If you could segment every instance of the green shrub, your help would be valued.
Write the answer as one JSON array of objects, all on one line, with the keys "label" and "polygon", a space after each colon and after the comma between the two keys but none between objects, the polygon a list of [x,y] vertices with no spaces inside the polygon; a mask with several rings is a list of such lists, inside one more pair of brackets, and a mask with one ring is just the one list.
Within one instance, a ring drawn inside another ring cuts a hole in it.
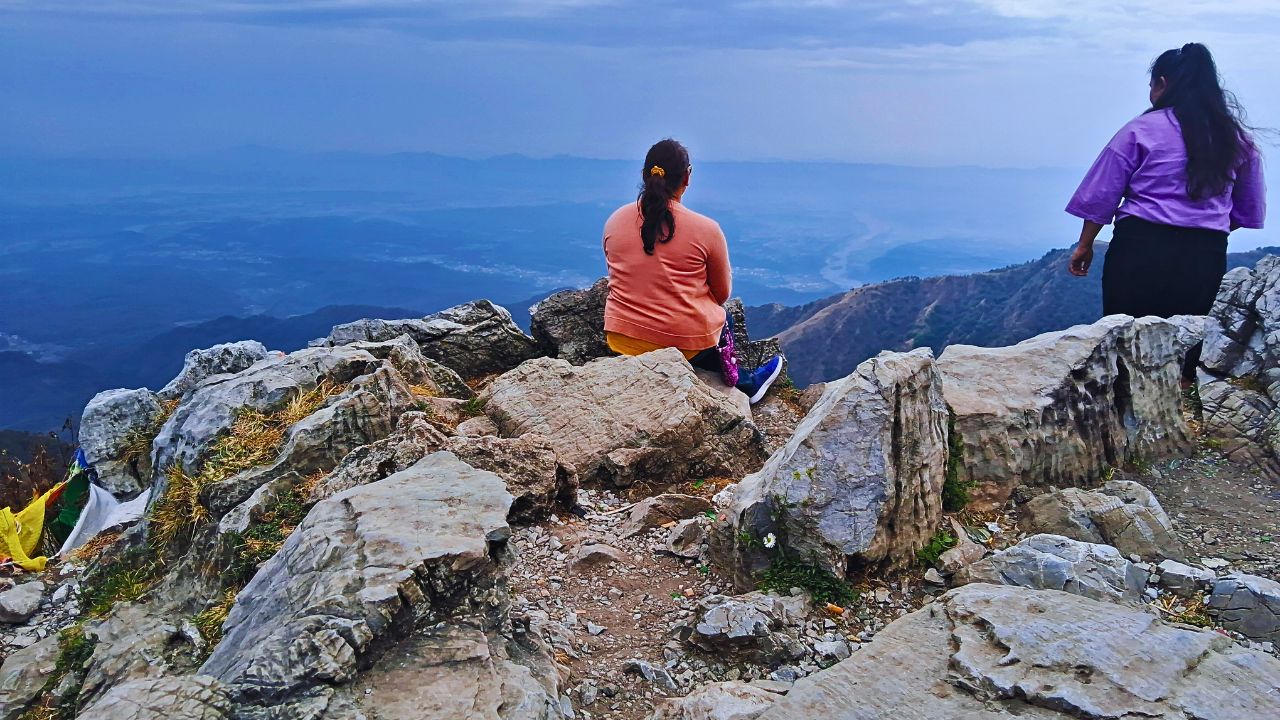
[{"label": "green shrub", "polygon": [[961,480],[960,471],[964,461],[964,449],[962,440],[955,428],[955,413],[949,411],[948,422],[948,453],[946,461],[944,482],[942,492],[942,499],[943,509],[948,512],[956,512],[964,508],[970,500],[970,490],[977,484],[970,480]]},{"label": "green shrub", "polygon": [[943,553],[957,545],[957,538],[949,532],[941,530],[932,537],[926,545],[917,551],[917,557],[922,564],[929,567],[935,566]]},{"label": "green shrub", "polygon": [[761,575],[758,587],[762,590],[786,594],[794,587],[799,587],[809,593],[815,603],[831,603],[846,605],[855,601],[858,596],[854,589],[818,564],[816,556],[812,556],[807,562],[795,555],[780,548],[770,565]]}]

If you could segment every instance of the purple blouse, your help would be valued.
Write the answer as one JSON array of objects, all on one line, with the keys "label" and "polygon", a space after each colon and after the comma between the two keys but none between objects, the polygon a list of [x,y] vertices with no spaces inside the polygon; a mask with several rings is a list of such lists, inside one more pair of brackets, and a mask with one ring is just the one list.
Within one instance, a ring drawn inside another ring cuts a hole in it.
[{"label": "purple blouse", "polygon": [[1234,227],[1262,228],[1265,216],[1265,190],[1261,159],[1255,148],[1250,148],[1236,169],[1234,181],[1220,195],[1194,200],[1189,197],[1186,187],[1186,152],[1179,123],[1170,108],[1141,115],[1127,123],[1109,142],[1088,172],[1066,208],[1067,213],[1104,225],[1128,215],[1156,223],[1184,227],[1229,231]]}]

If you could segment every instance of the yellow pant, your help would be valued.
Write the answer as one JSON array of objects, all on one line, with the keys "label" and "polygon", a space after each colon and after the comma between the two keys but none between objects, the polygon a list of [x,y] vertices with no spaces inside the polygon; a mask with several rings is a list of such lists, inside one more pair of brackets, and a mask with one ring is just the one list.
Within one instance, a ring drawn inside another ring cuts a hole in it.
[{"label": "yellow pant", "polygon": [[[634,338],[622,334],[611,332],[606,332],[606,341],[610,349],[622,355],[635,356],[667,347],[665,346]],[[687,360],[692,359],[703,350],[685,350],[680,350]]]}]

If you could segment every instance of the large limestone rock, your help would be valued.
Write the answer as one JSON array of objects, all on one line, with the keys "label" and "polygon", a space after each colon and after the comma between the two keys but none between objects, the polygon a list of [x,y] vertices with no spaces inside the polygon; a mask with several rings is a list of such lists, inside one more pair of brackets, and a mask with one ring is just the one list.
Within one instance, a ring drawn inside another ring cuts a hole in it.
[{"label": "large limestone rock", "polygon": [[233,707],[223,687],[213,678],[198,676],[189,676],[136,680],[119,685],[77,715],[78,720],[232,720]]},{"label": "large limestone rock", "polygon": [[0,666],[0,719],[7,720],[18,717],[37,697],[55,669],[60,652],[58,635],[54,634],[28,647],[18,650],[7,657]]},{"label": "large limestone rock", "polygon": [[86,406],[81,419],[78,441],[88,459],[95,467],[104,488],[118,495],[136,494],[150,479],[150,458],[145,456],[130,458],[127,451],[137,438],[146,434],[162,410],[158,397],[148,389],[115,389],[98,393]]},{"label": "large limestone rock", "polygon": [[602,278],[589,288],[581,290],[568,290],[553,294],[536,305],[531,311],[531,333],[543,354],[565,360],[575,365],[581,365],[595,359],[615,355],[605,343],[604,320],[604,309],[608,291],[608,278]]},{"label": "large limestone rock", "polygon": [[495,473],[505,481],[507,490],[513,497],[509,518],[512,522],[531,522],[544,519],[552,513],[557,504],[566,509],[575,506],[578,482],[574,471],[560,462],[551,442],[535,433],[516,438],[480,437],[454,437],[449,440],[446,448],[463,461],[476,468]]},{"label": "large limestone rock", "polygon": [[1122,556],[1120,552],[1111,546],[1080,542],[1061,536],[1039,534],[1027,538],[1015,545],[960,570],[955,579],[956,584],[975,582],[1062,591],[1100,600],[1135,603],[1142,598],[1148,573]]},{"label": "large limestone rock", "polygon": [[1223,626],[1253,639],[1280,644],[1280,583],[1266,578],[1245,574],[1236,574],[1219,579],[1214,584],[1208,605],[1218,616]]},{"label": "large limestone rock", "polygon": [[507,310],[486,300],[481,300],[457,306],[419,319],[388,320],[364,319],[334,327],[324,344],[341,345],[364,341],[383,342],[407,334],[420,346],[423,355],[452,369],[465,379],[506,371],[539,354],[537,344],[520,330]]},{"label": "large limestone rock", "polygon": [[[947,412],[931,352],[926,347],[907,353],[884,353],[861,364],[852,375],[830,384],[784,447],[775,452],[763,468],[716,497],[729,526],[717,529],[720,540],[712,548],[721,561],[732,563],[739,586],[750,586],[755,573],[767,566],[773,554],[784,550],[804,558],[815,557],[820,565],[841,578],[852,565],[902,565],[914,561],[916,552],[939,528],[947,446]],[[775,535],[781,548],[763,548],[762,541],[770,533]]]},{"label": "large limestone rock", "polygon": [[354,342],[351,346],[368,352],[374,356],[389,361],[406,383],[433,393],[435,396],[468,400],[476,395],[458,374],[448,367],[423,355],[420,348],[409,335],[405,334],[390,340],[379,342]]},{"label": "large limestone rock", "polygon": [[1049,720],[1157,717],[1187,720],[1236,720],[1280,715],[1280,661],[1261,652],[1244,650],[1216,632],[1166,625],[1149,612],[1066,593],[973,583],[948,593],[939,600],[890,624],[868,645],[843,662],[800,681],[759,718],[766,720],[821,718],[825,720],[935,720],[939,718]]},{"label": "large limestone rock", "polygon": [[285,356],[268,358],[237,374],[215,376],[200,384],[177,408],[162,428],[154,443],[153,463],[159,473],[173,463],[181,463],[188,472],[198,471],[199,460],[218,435],[227,430],[240,410],[246,408],[267,411],[278,409],[302,393],[312,390],[322,382],[343,385],[380,367],[383,362],[366,351],[347,347],[305,349]]},{"label": "large limestone rock", "polygon": [[433,624],[460,614],[489,619],[502,610],[497,563],[510,532],[505,519],[512,499],[499,476],[472,468],[446,452],[431,454],[411,467],[372,484],[358,486],[317,503],[277,553],[240,593],[223,627],[226,633],[200,671],[225,683],[236,702],[266,707],[303,698],[315,686],[349,682],[391,642],[407,634],[416,622]]},{"label": "large limestone rock", "polygon": [[1199,390],[1202,406],[1203,432],[1216,441],[1218,450],[1233,460],[1255,466],[1265,473],[1273,475],[1280,474],[1280,412],[1272,398],[1255,387],[1231,380],[1216,380],[1200,384]]},{"label": "large limestone rock", "polygon": [[237,342],[221,344],[205,349],[192,350],[185,356],[183,367],[179,374],[157,394],[161,397],[167,399],[179,398],[191,391],[194,387],[207,378],[215,375],[239,372],[268,357],[268,351],[259,341],[245,340]]},{"label": "large limestone rock", "polygon": [[740,681],[730,681],[707,684],[698,688],[685,697],[660,699],[650,720],[753,720],[775,703],[779,695]]},{"label": "large limestone rock", "polygon": [[1171,521],[1151,492],[1139,484],[1131,481],[1111,481],[1096,491],[1087,491],[1076,488],[1057,490],[1034,497],[1022,507],[1020,527],[1027,532],[1059,535],[1085,542],[1112,545],[1125,555],[1134,554],[1147,561],[1167,559],[1184,560],[1185,556],[1181,543],[1174,534]]},{"label": "large limestone rock", "polygon": [[661,483],[676,483],[695,478],[740,475],[763,460],[764,451],[760,432],[731,400],[702,383],[677,349],[665,349],[640,356],[599,359],[579,368],[563,360],[541,358],[530,361],[496,379],[482,394],[486,412],[506,438],[538,433],[552,444],[560,461],[575,468],[581,482],[628,486],[641,478]]},{"label": "large limestone rock", "polygon": [[355,487],[378,481],[412,466],[428,454],[444,449],[450,439],[429,421],[424,413],[414,411],[402,414],[395,431],[387,437],[354,449],[312,489],[311,500],[319,501]]},{"label": "large limestone rock", "polygon": [[984,348],[962,345],[949,346],[937,362],[947,402],[954,414],[954,428],[963,443],[960,479],[976,484],[970,493],[979,507],[1004,503],[1015,486],[1082,485],[1100,477],[1105,470],[1136,459],[1150,460],[1192,451],[1193,442],[1180,408],[1182,359],[1199,338],[1203,318],[1178,317],[1171,320],[1109,316],[1095,323],[1035,337],[1010,347]]}]

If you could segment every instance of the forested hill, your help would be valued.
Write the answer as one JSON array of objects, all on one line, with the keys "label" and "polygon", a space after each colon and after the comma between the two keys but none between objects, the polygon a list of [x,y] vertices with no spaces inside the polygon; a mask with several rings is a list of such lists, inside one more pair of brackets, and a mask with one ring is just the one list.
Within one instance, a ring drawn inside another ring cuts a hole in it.
[{"label": "forested hill", "polygon": [[[777,335],[789,359],[789,371],[797,384],[804,385],[846,376],[862,361],[884,350],[906,350],[927,345],[939,352],[947,345],[960,343],[987,346],[1010,345],[1038,334],[1096,320],[1101,314],[1101,271],[1107,245],[1099,242],[1092,272],[1087,278],[1076,278],[1065,271],[1069,250],[1054,250],[1036,261],[976,274],[925,278],[911,277],[867,285],[802,306],[766,305],[746,309],[753,336]],[[1280,254],[1280,248],[1273,247],[1228,255],[1228,267],[1251,266],[1266,254]]]}]

